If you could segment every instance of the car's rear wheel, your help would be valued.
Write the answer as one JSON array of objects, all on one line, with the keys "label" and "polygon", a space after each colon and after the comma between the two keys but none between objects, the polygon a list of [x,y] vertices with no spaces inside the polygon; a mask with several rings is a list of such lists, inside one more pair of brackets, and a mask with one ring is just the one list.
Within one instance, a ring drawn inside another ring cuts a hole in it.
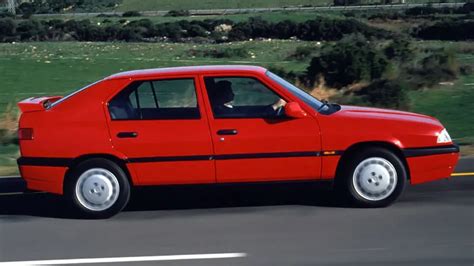
[{"label": "car's rear wheel", "polygon": [[358,152],[345,161],[341,175],[337,177],[339,188],[350,201],[355,204],[362,207],[385,207],[395,202],[402,193],[404,189],[407,178],[406,170],[402,161],[392,152],[386,149],[373,147]]},{"label": "car's rear wheel", "polygon": [[67,185],[66,194],[78,211],[83,215],[90,218],[108,218],[120,212],[127,205],[130,195],[130,185],[126,175],[122,169],[112,161],[104,159],[91,159],[80,164],[72,170],[71,176]]}]

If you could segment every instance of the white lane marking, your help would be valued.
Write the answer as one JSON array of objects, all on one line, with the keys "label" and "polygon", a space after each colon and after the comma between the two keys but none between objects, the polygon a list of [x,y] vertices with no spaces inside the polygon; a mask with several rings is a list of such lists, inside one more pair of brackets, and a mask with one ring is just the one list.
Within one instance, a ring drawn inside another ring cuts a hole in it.
[{"label": "white lane marking", "polygon": [[80,264],[110,263],[138,262],[155,261],[163,261],[186,260],[220,259],[237,258],[245,257],[248,255],[245,253],[212,253],[210,254],[196,254],[174,255],[148,256],[124,257],[95,258],[67,259],[46,260],[28,261],[22,261],[0,262],[0,266],[33,265],[57,265]]}]

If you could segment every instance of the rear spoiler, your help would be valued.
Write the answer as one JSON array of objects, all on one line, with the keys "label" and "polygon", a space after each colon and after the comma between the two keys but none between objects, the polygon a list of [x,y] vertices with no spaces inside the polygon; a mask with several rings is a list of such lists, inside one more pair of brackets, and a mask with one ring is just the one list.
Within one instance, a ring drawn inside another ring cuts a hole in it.
[{"label": "rear spoiler", "polygon": [[62,98],[62,96],[52,96],[48,97],[32,97],[24,100],[18,103],[18,107],[19,107],[22,113],[38,111],[41,111],[47,109],[51,104],[52,103]]}]

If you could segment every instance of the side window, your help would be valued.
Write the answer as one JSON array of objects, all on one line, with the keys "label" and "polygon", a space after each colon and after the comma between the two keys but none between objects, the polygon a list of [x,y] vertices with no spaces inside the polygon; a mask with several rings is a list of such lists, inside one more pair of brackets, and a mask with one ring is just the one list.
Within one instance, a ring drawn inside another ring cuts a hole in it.
[{"label": "side window", "polygon": [[113,120],[145,120],[168,119],[199,119],[200,115],[196,95],[196,91],[194,83],[194,79],[190,78],[184,79],[155,80],[145,81],[137,81],[130,84],[112,99],[109,103],[109,112]]},{"label": "side window", "polygon": [[140,108],[156,108],[158,107],[156,94],[151,84],[151,82],[144,82],[137,88],[135,93],[138,94],[138,101],[140,105]]},{"label": "side window", "polygon": [[205,82],[213,112],[215,118],[270,118],[279,116],[279,110],[273,107],[281,99],[278,95],[255,78],[243,77],[206,77]]},{"label": "side window", "polygon": [[157,94],[158,103],[161,108],[181,108],[179,107],[190,108],[197,107],[197,102],[194,84],[193,80],[185,79],[178,80],[164,80],[154,81],[151,83],[155,89]]}]

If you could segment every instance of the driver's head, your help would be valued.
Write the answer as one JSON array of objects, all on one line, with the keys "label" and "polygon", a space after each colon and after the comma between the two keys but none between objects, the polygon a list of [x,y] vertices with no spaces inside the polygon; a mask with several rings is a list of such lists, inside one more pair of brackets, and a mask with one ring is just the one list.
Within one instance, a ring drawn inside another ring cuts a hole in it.
[{"label": "driver's head", "polygon": [[221,105],[233,101],[234,97],[234,94],[232,88],[232,84],[230,81],[224,80],[218,81],[220,82],[215,83],[215,87],[213,95],[213,103],[217,105]]}]

